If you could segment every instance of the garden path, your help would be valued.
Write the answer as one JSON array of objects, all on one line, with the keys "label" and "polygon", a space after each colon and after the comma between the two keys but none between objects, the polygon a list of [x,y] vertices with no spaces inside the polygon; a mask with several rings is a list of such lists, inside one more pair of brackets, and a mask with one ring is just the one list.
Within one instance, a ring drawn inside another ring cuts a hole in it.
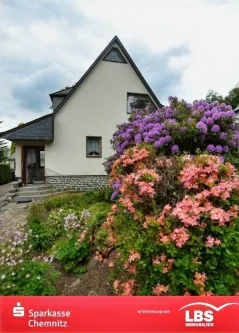
[{"label": "garden path", "polygon": [[8,193],[11,186],[10,184],[6,184],[4,185],[0,185],[0,208],[5,200],[5,197],[7,193]]},{"label": "garden path", "polygon": [[26,222],[27,212],[29,205],[29,204],[8,203],[8,204],[0,208],[0,242],[6,240],[6,232],[9,237],[10,237],[12,233],[16,228],[18,224],[21,224]]}]

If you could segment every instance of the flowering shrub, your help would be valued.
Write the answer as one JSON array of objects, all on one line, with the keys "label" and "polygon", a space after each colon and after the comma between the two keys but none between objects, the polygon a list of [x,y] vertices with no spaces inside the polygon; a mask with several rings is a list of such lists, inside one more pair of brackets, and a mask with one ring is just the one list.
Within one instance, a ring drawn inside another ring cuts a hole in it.
[{"label": "flowering shrub", "polygon": [[33,207],[34,214],[32,219],[31,217],[27,226],[28,232],[28,243],[31,244],[34,250],[50,250],[56,240],[60,238],[65,236],[70,237],[74,234],[77,234],[88,222],[91,215],[89,211],[85,209],[79,212],[75,211],[71,209],[60,209],[57,211],[53,211],[45,221]]},{"label": "flowering shrub", "polygon": [[31,255],[33,249],[33,245],[29,243],[30,234],[24,228],[24,226],[19,226],[19,229],[17,230],[10,236],[8,232],[6,234],[3,238],[0,248],[0,291],[1,295],[54,295],[56,291],[53,285],[59,274],[52,269],[49,264],[53,260],[49,257],[40,256],[29,261],[28,256]]},{"label": "flowering shrub", "polygon": [[[196,156],[184,155],[170,158],[157,156],[157,149],[148,144],[141,144],[128,149],[113,163],[110,179],[113,186],[117,188],[118,200],[114,203],[108,216],[96,238],[98,251],[96,257],[99,261],[106,261],[112,269],[113,286],[116,294],[125,295],[236,295],[239,290],[239,222],[238,212],[239,208],[239,178],[230,162],[223,164],[218,156],[205,154]],[[196,108],[197,112],[204,112],[205,118],[210,114],[203,109],[204,105],[196,104],[194,108],[187,106],[189,110]],[[205,133],[207,124],[202,121],[203,125],[194,126],[201,128]],[[225,110],[220,112],[230,112]]]},{"label": "flowering shrub", "polygon": [[191,154],[195,154],[196,150],[206,151],[212,154],[221,155],[237,152],[239,144],[239,133],[234,122],[235,115],[230,105],[223,104],[219,105],[217,101],[209,103],[203,100],[197,101],[192,104],[187,103],[183,100],[179,100],[175,97],[169,97],[169,105],[152,113],[144,110],[133,111],[130,121],[117,126],[117,130],[113,136],[112,144],[116,154],[108,159],[105,165],[106,169],[110,172],[113,163],[127,148],[144,143],[149,143],[156,148],[158,154],[170,155],[185,152]]},{"label": "flowering shrub", "polygon": [[55,295],[56,291],[54,285],[54,283],[57,279],[60,274],[53,270],[49,264],[41,262],[31,261],[24,261],[22,264],[20,263],[14,266],[0,267],[0,294],[3,295]]}]

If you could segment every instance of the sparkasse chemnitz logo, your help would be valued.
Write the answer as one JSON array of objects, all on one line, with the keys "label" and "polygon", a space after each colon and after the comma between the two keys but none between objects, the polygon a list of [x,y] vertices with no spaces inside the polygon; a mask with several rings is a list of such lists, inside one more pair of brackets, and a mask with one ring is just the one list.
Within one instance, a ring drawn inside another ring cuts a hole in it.
[{"label": "sparkasse chemnitz logo", "polygon": [[217,307],[211,304],[202,302],[198,302],[194,303],[191,303],[186,305],[179,309],[179,311],[194,306],[194,307],[205,306],[210,308],[212,310],[204,310],[206,311],[198,310],[191,310],[189,309],[185,310],[185,326],[188,327],[214,327],[214,311],[218,312],[224,308],[228,306],[235,305],[239,305],[239,303],[228,303],[224,304],[219,307]]},{"label": "sparkasse chemnitz logo", "polygon": [[16,317],[24,317],[24,307],[22,307],[20,302],[17,302],[16,306],[14,307],[13,308],[13,316]]}]

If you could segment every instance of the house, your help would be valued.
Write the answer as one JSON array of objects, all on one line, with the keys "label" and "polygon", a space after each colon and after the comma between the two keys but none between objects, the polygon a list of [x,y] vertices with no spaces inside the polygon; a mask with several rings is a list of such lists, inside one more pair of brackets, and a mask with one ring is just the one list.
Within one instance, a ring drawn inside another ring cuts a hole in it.
[{"label": "house", "polygon": [[84,190],[104,187],[107,183],[107,175],[104,170],[103,163],[113,152],[110,141],[118,123],[126,122],[133,108],[147,107],[154,110],[162,106],[117,36],[112,40],[77,83],[73,86],[50,94],[53,112],[42,117],[29,122],[0,134],[1,137],[16,143],[15,160],[15,171],[17,179],[22,181],[23,185],[43,180],[47,183],[53,184],[58,188],[72,188],[80,190]]}]

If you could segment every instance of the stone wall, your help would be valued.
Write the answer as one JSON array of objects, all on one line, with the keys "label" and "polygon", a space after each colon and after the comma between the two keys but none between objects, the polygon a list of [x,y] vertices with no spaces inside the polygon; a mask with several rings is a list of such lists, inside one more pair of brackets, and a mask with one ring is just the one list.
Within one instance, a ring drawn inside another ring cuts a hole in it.
[{"label": "stone wall", "polygon": [[105,188],[109,185],[108,180],[108,176],[106,175],[95,175],[97,176],[91,175],[78,175],[76,176],[47,176],[46,179],[46,183],[54,185],[57,189],[70,190],[81,191],[85,191]]}]

